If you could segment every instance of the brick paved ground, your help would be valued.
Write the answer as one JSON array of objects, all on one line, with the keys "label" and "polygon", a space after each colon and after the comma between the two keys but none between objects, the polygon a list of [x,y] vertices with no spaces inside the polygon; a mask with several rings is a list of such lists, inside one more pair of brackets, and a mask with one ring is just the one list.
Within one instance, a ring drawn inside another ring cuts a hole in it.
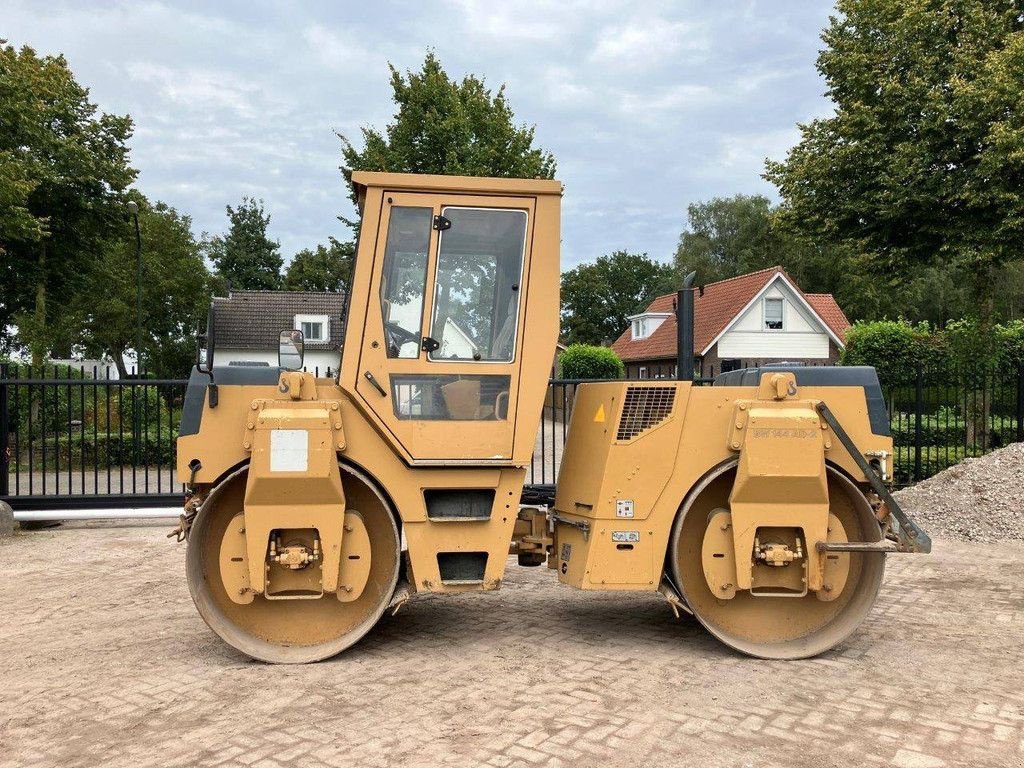
[{"label": "brick paved ground", "polygon": [[183,548],[164,539],[165,528],[67,528],[31,533],[0,542],[0,640],[3,644],[0,692],[0,765],[10,768],[33,765],[427,766],[446,765],[535,766],[1018,766],[1024,764],[1024,546],[938,543],[932,557],[892,557],[883,596],[863,628],[842,647],[818,659],[799,662],[765,662],[739,657],[716,644],[695,623],[676,620],[657,596],[577,593],[558,585],[547,570],[510,567],[506,586],[497,593],[455,597],[418,596],[356,647],[332,661],[304,667],[274,667],[248,661],[220,643],[200,620],[189,599],[183,576]]}]

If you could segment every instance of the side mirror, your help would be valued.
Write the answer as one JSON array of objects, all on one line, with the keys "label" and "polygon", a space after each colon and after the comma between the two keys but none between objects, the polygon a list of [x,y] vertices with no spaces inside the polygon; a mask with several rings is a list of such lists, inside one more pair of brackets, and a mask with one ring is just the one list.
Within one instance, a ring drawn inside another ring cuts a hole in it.
[{"label": "side mirror", "polygon": [[302,369],[304,357],[304,338],[302,332],[298,330],[285,330],[280,333],[278,364],[280,368],[288,370],[297,370]]}]

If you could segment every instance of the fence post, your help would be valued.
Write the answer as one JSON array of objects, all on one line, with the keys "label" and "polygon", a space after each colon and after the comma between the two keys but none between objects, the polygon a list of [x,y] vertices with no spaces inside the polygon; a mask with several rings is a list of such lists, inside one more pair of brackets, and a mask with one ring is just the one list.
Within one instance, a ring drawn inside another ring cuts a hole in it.
[{"label": "fence post", "polygon": [[1016,421],[1016,442],[1024,442],[1024,360],[1019,365],[1017,383]]},{"label": "fence post", "polygon": [[9,417],[8,364],[3,362],[0,366],[0,496],[9,496]]},{"label": "fence post", "polygon": [[924,373],[923,366],[918,365],[916,375],[915,398],[915,426],[914,449],[914,481],[919,482],[922,478],[922,457],[923,437],[922,430]]}]

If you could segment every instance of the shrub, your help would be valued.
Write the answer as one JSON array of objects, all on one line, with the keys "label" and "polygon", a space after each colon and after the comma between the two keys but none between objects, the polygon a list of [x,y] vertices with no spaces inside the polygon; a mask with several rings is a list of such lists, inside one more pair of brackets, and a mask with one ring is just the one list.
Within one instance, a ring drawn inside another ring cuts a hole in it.
[{"label": "shrub", "polygon": [[625,369],[622,362],[614,351],[609,348],[579,344],[572,344],[560,356],[559,360],[562,368],[563,377],[569,379],[618,379],[625,377]]},{"label": "shrub", "polygon": [[944,339],[940,335],[934,334],[926,323],[915,325],[903,319],[894,321],[859,321],[846,331],[846,347],[841,356],[841,365],[867,365],[875,367],[883,386],[895,386],[913,383],[916,379],[916,372],[919,366],[932,373],[937,373],[948,368],[948,356]]},{"label": "shrub", "polygon": [[994,330],[996,338],[997,360],[998,365],[1002,372],[1012,374],[1017,372],[1024,363],[1024,320],[1019,319],[1000,325],[996,325]]}]

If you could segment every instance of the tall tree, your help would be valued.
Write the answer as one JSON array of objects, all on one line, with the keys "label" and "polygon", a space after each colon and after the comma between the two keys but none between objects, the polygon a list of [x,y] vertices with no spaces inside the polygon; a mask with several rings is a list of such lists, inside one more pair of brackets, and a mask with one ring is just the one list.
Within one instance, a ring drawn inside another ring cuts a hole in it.
[{"label": "tall tree", "polygon": [[[213,288],[213,278],[206,268],[200,247],[192,233],[190,217],[161,202],[151,204],[136,193],[134,197],[140,205],[139,218],[142,235],[142,302],[143,358],[147,372],[162,378],[182,377],[189,369],[194,351],[196,330],[205,318]],[[133,227],[126,219],[116,234],[108,239],[84,276],[81,289],[67,307],[65,320],[86,355],[111,355],[122,377],[127,374],[123,361],[124,353],[136,346],[137,311],[136,241]]]},{"label": "tall tree", "polygon": [[772,206],[767,196],[739,194],[728,198],[720,197],[688,205],[688,228],[681,234],[674,260],[677,269],[682,275],[696,269],[698,282],[702,284],[734,276],[779,263],[784,256],[781,238],[772,227]]},{"label": "tall tree", "polygon": [[393,121],[381,132],[371,127],[362,128],[363,147],[360,151],[345,137],[340,135],[345,175],[348,180],[352,170],[359,170],[527,178],[554,178],[555,160],[551,153],[533,146],[535,128],[517,124],[506,98],[504,84],[493,94],[477,76],[469,74],[460,83],[448,76],[434,53],[426,55],[421,71],[403,74],[390,64],[393,99],[398,108]]},{"label": "tall tree", "polygon": [[1019,258],[1024,229],[1024,113],[1019,96],[1024,84],[1024,16],[1013,0],[841,0],[823,35],[825,46],[817,61],[835,106],[835,115],[801,126],[801,140],[781,163],[768,162],[766,177],[778,185],[784,200],[783,216],[794,229],[815,240],[836,243],[864,256],[862,262],[877,278],[899,277],[905,285],[928,265],[947,273],[957,270],[968,276],[975,312],[987,318],[994,308],[994,278],[1003,264]]},{"label": "tall tree", "polygon": [[267,237],[271,216],[265,213],[263,201],[244,196],[238,207],[225,206],[230,225],[227,235],[214,237],[206,243],[207,256],[215,266],[218,274],[233,290],[272,290],[281,288],[281,271],[283,260],[280,254],[280,243]]},{"label": "tall tree", "polygon": [[330,236],[328,245],[318,244],[315,249],[303,249],[294,256],[287,269],[284,279],[284,289],[296,291],[321,291],[340,292],[346,290],[350,279],[355,249],[353,242],[341,242]]},{"label": "tall tree", "polygon": [[0,282],[0,334],[13,319],[31,351],[33,364],[39,365],[53,346],[67,347],[68,341],[55,336],[54,320],[62,314],[64,304],[73,295],[87,267],[123,216],[124,193],[137,174],[129,165],[127,142],[132,132],[131,118],[101,113],[89,99],[89,91],[77,83],[63,56],[38,56],[32,48],[4,46],[0,48],[0,182]]},{"label": "tall tree", "polygon": [[568,343],[599,344],[611,341],[618,337],[627,325],[627,317],[644,310],[654,297],[671,291],[678,287],[679,282],[675,271],[671,265],[656,262],[644,254],[633,254],[623,251],[617,251],[611,254],[599,257],[594,263],[580,265],[562,274],[561,281],[562,338]]}]

